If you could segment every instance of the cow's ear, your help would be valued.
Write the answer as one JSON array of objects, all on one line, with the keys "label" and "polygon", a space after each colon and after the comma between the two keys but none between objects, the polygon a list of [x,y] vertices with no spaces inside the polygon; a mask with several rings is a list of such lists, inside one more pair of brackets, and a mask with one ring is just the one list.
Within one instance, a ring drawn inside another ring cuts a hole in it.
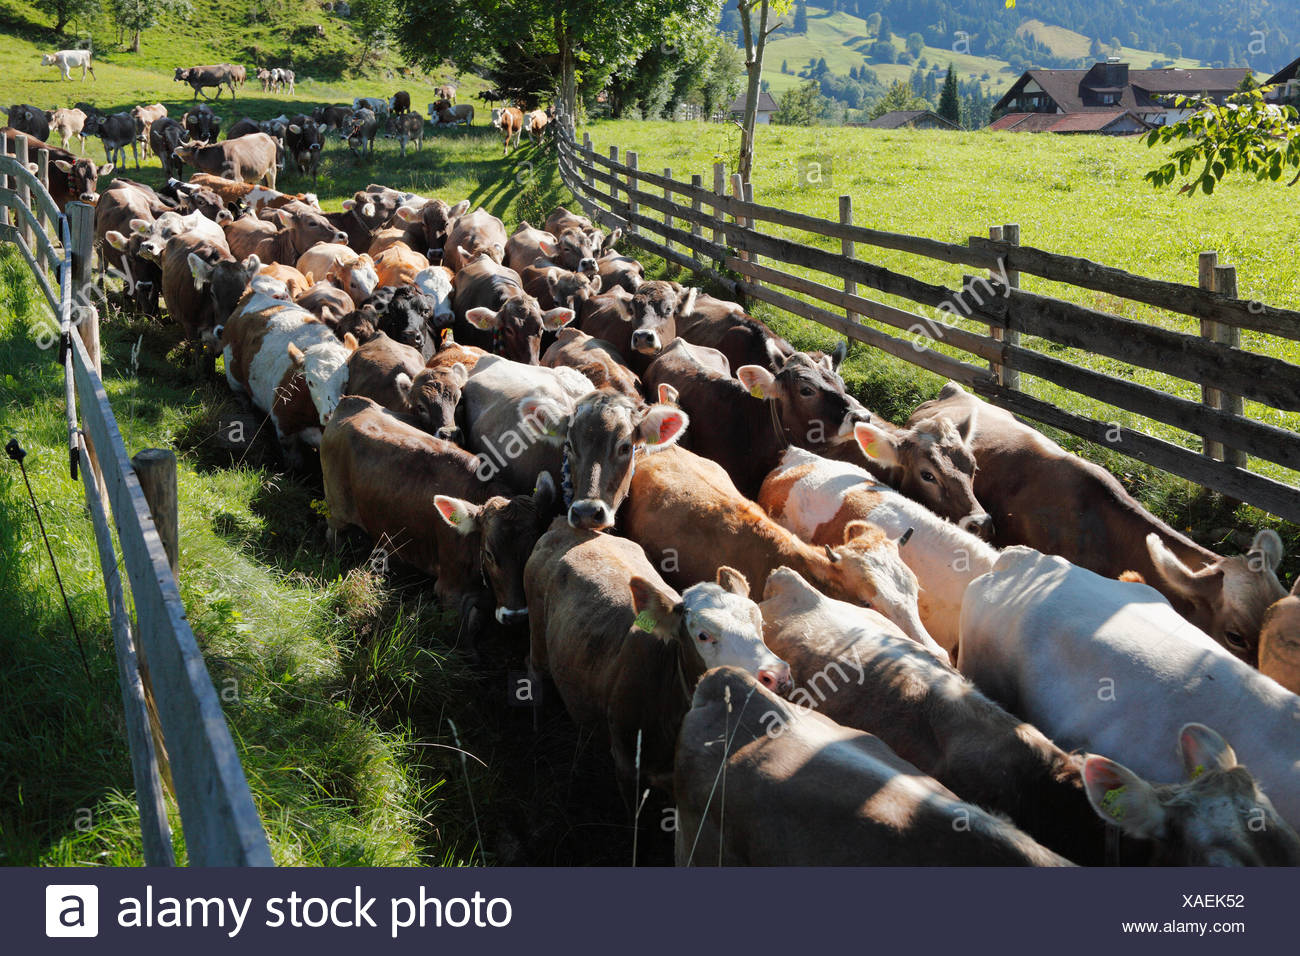
[{"label": "cow's ear", "polygon": [[1276,532],[1266,527],[1257,532],[1247,556],[1249,565],[1252,570],[1276,573],[1283,556],[1283,545],[1281,539]]},{"label": "cow's ear", "polygon": [[683,319],[688,318],[693,314],[697,297],[699,293],[699,289],[695,287],[690,287],[686,292],[685,298],[681,303],[677,313],[677,317]]},{"label": "cow's ear", "polygon": [[558,252],[558,244],[544,239],[539,241],[538,247],[544,255],[549,258],[554,258]]},{"label": "cow's ear", "polygon": [[969,445],[977,424],[978,406],[972,406],[967,417],[956,426],[957,432],[963,443]]},{"label": "cow's ear", "polygon": [[543,328],[548,331],[556,331],[564,327],[575,318],[574,310],[567,308],[556,308],[544,312],[542,318]]},{"label": "cow's ear", "polygon": [[[343,340],[343,344],[349,353],[356,351],[359,347],[359,342],[354,334],[350,331],[345,333]],[[409,385],[409,377],[408,382]]]},{"label": "cow's ear", "polygon": [[189,253],[188,261],[195,289],[201,291],[206,282],[210,279],[214,266],[195,253]]},{"label": "cow's ear", "polygon": [[402,221],[408,223],[415,223],[420,221],[421,217],[421,210],[410,206],[403,205],[398,207],[395,214]]},{"label": "cow's ear", "polygon": [[894,436],[869,422],[858,422],[854,428],[854,436],[866,457],[888,467],[893,467],[899,464]]},{"label": "cow's ear", "polygon": [[771,399],[779,397],[775,387],[776,380],[774,374],[769,370],[761,366],[753,365],[745,365],[736,370],[736,377],[753,397],[763,399]]},{"label": "cow's ear", "polygon": [[111,247],[119,251],[125,251],[128,241],[126,236],[115,230],[109,230],[105,235],[105,239]]},{"label": "cow's ear", "polygon": [[[398,373],[394,380],[394,385],[404,403],[408,401],[409,395],[413,384],[410,376],[404,371]],[[355,344],[355,337],[349,332],[345,338],[346,345],[346,337],[351,337]]]},{"label": "cow's ear", "polygon": [[602,252],[606,253],[615,251],[617,245],[623,237],[624,231],[621,227],[615,227],[603,241],[601,245]]},{"label": "cow's ear", "polygon": [[589,287],[591,294],[595,295],[600,293],[602,287],[603,281],[601,276],[598,274],[588,280]]},{"label": "cow's ear", "polygon": [[497,328],[499,323],[499,312],[486,307],[475,307],[467,311],[465,315],[466,320],[476,328],[487,331]]},{"label": "cow's ear", "polygon": [[1179,745],[1185,770],[1189,779],[1194,780],[1208,770],[1228,771],[1237,766],[1238,762],[1235,752],[1222,736],[1207,726],[1197,723],[1188,723],[1181,728],[1179,736]]},{"label": "cow's ear", "polygon": [[466,536],[477,530],[478,518],[482,510],[481,506],[453,497],[436,495],[434,499],[435,507],[442,519],[462,536]]},{"label": "cow's ear", "polygon": [[683,410],[671,405],[656,404],[650,407],[638,427],[639,435],[649,449],[657,450],[675,443],[685,431],[689,423],[689,418]]},{"label": "cow's ear", "polygon": [[465,215],[468,211],[471,205],[470,200],[466,199],[454,205],[448,212],[448,218],[453,219]]},{"label": "cow's ear", "polygon": [[1222,566],[1214,565],[1194,572],[1185,564],[1166,546],[1158,533],[1152,532],[1146,538],[1147,549],[1151,559],[1156,580],[1147,581],[1160,590],[1169,589],[1184,599],[1197,603],[1206,603],[1211,601],[1222,591],[1224,574]]},{"label": "cow's ear", "polygon": [[261,271],[263,265],[259,257],[255,254],[251,254],[242,261],[241,266],[249,281]]},{"label": "cow's ear", "polygon": [[868,533],[872,527],[867,521],[861,520],[855,520],[847,523],[844,529],[842,542],[847,543],[865,533]]},{"label": "cow's ear", "polygon": [[725,590],[744,598],[750,598],[750,587],[749,583],[742,573],[728,566],[720,566],[717,570],[716,583]]},{"label": "cow's ear", "polygon": [[141,234],[146,234],[150,232],[153,224],[143,219],[138,218],[130,219],[129,226],[133,232]]},{"label": "cow's ear", "polygon": [[635,272],[631,272],[626,275],[627,280],[631,285],[634,291],[637,290],[644,281],[643,276]]},{"label": "cow's ear", "polygon": [[679,403],[679,392],[675,387],[668,383],[659,383],[657,395],[659,403],[675,405]]},{"label": "cow's ear", "polygon": [[634,576],[628,581],[636,614],[634,626],[649,633],[671,639],[677,633],[683,611],[682,603],[666,592],[658,584],[639,576]]},{"label": "cow's ear", "polygon": [[1084,762],[1083,774],[1085,788],[1089,802],[1101,818],[1131,836],[1143,839],[1157,839],[1166,831],[1166,815],[1154,790],[1147,782],[1122,765],[1105,757],[1089,754]]},{"label": "cow's ear", "polygon": [[282,207],[275,209],[272,214],[273,217],[280,226],[285,227],[291,226],[292,220],[292,216]]},{"label": "cow's ear", "polygon": [[114,164],[110,163],[106,163],[106,164],[99,166],[96,171],[97,177],[107,176],[114,170]]},{"label": "cow's ear", "polygon": [[61,160],[55,160],[55,166],[61,171],[65,173],[71,172],[73,165],[70,161]]},{"label": "cow's ear", "polygon": [[302,132],[301,127],[297,124],[292,124],[288,126],[288,132],[292,132],[296,135]]},{"label": "cow's ear", "polygon": [[541,521],[545,523],[549,521],[550,512],[557,497],[556,485],[549,471],[543,470],[538,476],[532,495],[533,500]]},{"label": "cow's ear", "polygon": [[448,373],[457,386],[463,388],[468,380],[469,374],[464,364],[457,362],[452,365]]},{"label": "cow's ear", "polygon": [[287,346],[287,353],[292,362],[295,367],[302,367],[305,363],[305,355],[301,349],[295,344],[291,342]]},{"label": "cow's ear", "polygon": [[563,409],[554,401],[543,396],[533,395],[520,400],[517,406],[518,412],[525,423],[536,422],[545,425],[545,434],[554,437],[561,437],[567,432],[568,417]]},{"label": "cow's ear", "polygon": [[356,203],[355,199],[350,198],[344,200],[342,204],[342,209],[345,211],[351,211],[355,207]]}]

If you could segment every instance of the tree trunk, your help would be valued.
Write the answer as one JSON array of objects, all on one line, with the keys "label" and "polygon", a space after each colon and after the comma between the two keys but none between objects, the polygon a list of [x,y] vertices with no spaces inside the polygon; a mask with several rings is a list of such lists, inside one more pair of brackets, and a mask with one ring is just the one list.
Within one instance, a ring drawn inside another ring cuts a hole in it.
[{"label": "tree trunk", "polygon": [[[746,53],[747,83],[745,109],[743,114],[741,147],[738,168],[743,182],[750,182],[754,157],[754,139],[758,100],[761,90],[761,73],[768,31],[769,5],[768,0],[748,0],[739,6]],[[755,3],[759,4],[760,11],[758,28],[756,32],[750,17]]]},{"label": "tree trunk", "polygon": [[561,121],[571,135],[574,131],[576,120],[576,76],[571,32],[557,8],[553,22],[554,35],[560,57],[560,71],[558,97]]},{"label": "tree trunk", "polygon": [[68,21],[68,16],[62,12],[56,14],[56,23],[54,29],[57,34],[62,34]]},{"label": "tree trunk", "polygon": [[138,53],[140,49],[141,30],[137,29],[133,31],[133,36],[131,48],[131,52]]}]

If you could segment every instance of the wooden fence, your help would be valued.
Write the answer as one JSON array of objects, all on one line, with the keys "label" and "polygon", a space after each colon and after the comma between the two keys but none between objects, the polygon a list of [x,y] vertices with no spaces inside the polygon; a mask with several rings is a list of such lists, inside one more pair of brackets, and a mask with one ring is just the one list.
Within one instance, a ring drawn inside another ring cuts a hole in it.
[{"label": "wooden fence", "polygon": [[[26,140],[12,143],[13,155],[0,155],[0,240],[17,246],[58,323],[57,357],[64,370],[71,478],[81,477],[86,505],[93,524],[108,603],[147,865],[176,865],[163,782],[175,794],[189,863],[196,866],[273,865],[266,837],[201,652],[188,623],[175,576],[176,540],[174,457],[142,454],[130,458],[102,384],[98,316],[91,277],[94,207],[73,201],[62,214],[47,192],[48,151],[37,149],[36,172],[29,171]],[[132,618],[118,564],[125,567],[134,614]],[[109,522],[110,510],[121,551],[118,555]],[[0,134],[0,154],[10,149]]]},{"label": "wooden fence", "polygon": [[[1011,412],[1079,436],[1300,524],[1300,489],[1248,469],[1248,456],[1300,471],[1300,434],[1246,415],[1245,399],[1286,412],[1300,412],[1300,366],[1241,347],[1241,329],[1300,341],[1300,313],[1238,298],[1235,268],[1219,264],[1213,252],[1200,255],[1198,286],[1148,278],[1079,258],[1021,245],[1017,225],[998,226],[961,244],[854,226],[850,196],[841,196],[839,222],[756,203],[750,186],[715,163],[711,190],[695,174],[689,183],[640,169],[637,153],[610,147],[608,158],[596,152],[588,134],[580,146],[561,124],[556,124],[558,160],[562,178],[586,214],[609,228],[622,227],[631,242],[685,268],[713,276],[740,296],[764,301],[959,383]],[[1199,318],[1199,336],[1147,324],[1020,288],[1022,273]],[[1021,389],[1021,373],[1199,437],[1201,452],[1132,429],[1064,410]],[[1201,386],[1199,402],[1124,378],[1085,368],[1022,343],[1022,335],[1160,372]],[[932,283],[857,258],[862,246],[900,251],[924,258],[987,271],[962,277],[960,289]],[[781,226],[840,242],[839,252],[759,231],[758,222]],[[943,320],[868,298],[858,290],[872,290],[938,310]],[[833,284],[789,273],[776,264],[823,273]],[[919,342],[941,344],[966,354],[958,359]],[[970,319],[988,331],[961,327],[945,319]],[[864,318],[891,327],[886,331],[861,323]]]}]

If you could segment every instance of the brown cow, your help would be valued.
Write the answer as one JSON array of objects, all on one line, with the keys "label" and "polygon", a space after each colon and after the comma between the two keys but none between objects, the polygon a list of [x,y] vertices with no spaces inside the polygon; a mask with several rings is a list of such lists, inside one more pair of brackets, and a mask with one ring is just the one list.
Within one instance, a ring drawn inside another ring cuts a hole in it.
[{"label": "brown cow", "polygon": [[482,208],[478,208],[473,212],[459,217],[449,225],[442,263],[453,272],[457,272],[481,254],[486,254],[499,264],[503,261],[507,236],[503,222]]},{"label": "brown cow", "polygon": [[812,546],[778,524],[756,504],[742,495],[719,465],[687,450],[675,447],[643,458],[634,470],[623,524],[628,536],[642,545],[650,559],[664,567],[665,578],[677,588],[712,579],[721,564],[736,568],[757,587],[777,568],[785,565],[801,573],[826,595],[855,604],[876,607],[915,641],[927,647],[936,647],[919,616],[917,579],[900,558],[898,543],[877,528],[858,521],[847,526],[841,545]]},{"label": "brown cow", "polygon": [[153,123],[167,117],[167,109],[163,104],[157,103],[149,106],[139,105],[132,108],[131,113],[135,122],[137,138],[142,144],[142,150],[146,158],[150,155],[150,147],[151,141],[150,132]]},{"label": "brown cow", "polygon": [[594,338],[579,330],[569,327],[560,330],[555,341],[541,358],[541,365],[550,368],[564,366],[576,369],[589,379],[595,388],[608,388],[634,399],[640,399],[642,395],[639,378],[622,363],[621,358],[609,343]]},{"label": "brown cow", "polygon": [[459,125],[472,126],[475,112],[473,105],[469,104],[452,105],[448,100],[440,100],[430,105],[430,118],[435,126],[447,127]]},{"label": "brown cow", "polygon": [[277,262],[265,263],[257,274],[269,276],[284,284],[288,296],[295,303],[309,291],[313,284],[308,278],[292,266]]},{"label": "brown cow", "polygon": [[531,142],[535,146],[539,146],[543,140],[548,122],[548,115],[546,111],[538,109],[527,113],[523,121]]},{"label": "brown cow", "polygon": [[630,293],[635,293],[644,279],[644,268],[639,261],[612,251],[600,256],[597,261],[597,271],[602,281],[602,285],[607,291],[619,286]]},{"label": "brown cow", "polygon": [[855,424],[866,412],[846,392],[839,376],[805,353],[793,353],[775,376],[762,366],[744,366],[735,370],[735,377],[716,372],[695,355],[695,347],[678,339],[651,364],[645,374],[646,389],[654,394],[662,383],[676,388],[679,405],[695,418],[711,425],[689,436],[687,447],[723,466],[743,495],[755,499],[766,475],[777,465],[787,446],[818,449],[837,436],[852,432]]},{"label": "brown cow", "polygon": [[1246,555],[1225,558],[1193,542],[1142,507],[1107,470],[1066,451],[1007,412],[984,402],[950,381],[935,400],[919,406],[909,422],[943,416],[968,436],[975,460],[974,494],[993,517],[996,546],[1027,545],[1047,554],[1055,554],[1106,577],[1114,578],[1133,570],[1165,596],[1179,613],[1248,664],[1257,664],[1260,629],[1268,608],[1286,594],[1275,573],[1282,557],[1282,541],[1271,528],[1259,531]]},{"label": "brown cow", "polygon": [[247,183],[265,182],[270,189],[275,190],[278,161],[282,148],[276,139],[266,133],[258,132],[206,146],[182,146],[175,151],[176,158],[201,172]]},{"label": "brown cow", "polygon": [[527,267],[520,274],[526,291],[537,299],[544,310],[557,307],[569,308],[579,315],[584,303],[600,293],[600,276],[590,278],[582,273],[567,271],[554,266],[536,264]]},{"label": "brown cow", "polygon": [[458,441],[459,435],[455,423],[455,410],[468,375],[464,364],[426,368],[422,354],[414,348],[394,341],[381,331],[351,354],[349,361],[348,387],[352,394],[368,397],[388,409],[408,416],[427,432],[450,441]]},{"label": "brown cow", "polygon": [[529,266],[540,259],[549,258],[549,253],[544,250],[543,246],[554,247],[558,241],[555,235],[547,231],[534,228],[524,219],[506,242],[503,264],[521,273]]},{"label": "brown cow", "polygon": [[409,112],[411,107],[411,102],[409,92],[402,90],[397,92],[390,98],[389,105],[391,115],[398,116]]},{"label": "brown cow", "polygon": [[505,108],[494,108],[492,112],[492,126],[502,131],[504,135],[504,142],[503,155],[509,154],[512,137],[517,147],[523,127],[523,112],[514,106]]},{"label": "brown cow", "polygon": [[677,335],[693,344],[717,349],[727,356],[732,368],[738,368],[744,365],[761,365],[774,372],[781,368],[786,358],[795,351],[793,346],[758,320],[746,315],[738,304],[701,294],[697,299],[690,317],[678,322]]},{"label": "brown cow", "polygon": [[197,344],[214,359],[220,328],[228,319],[249,283],[262,266],[255,255],[238,260],[208,240],[192,233],[185,233],[168,239],[161,256],[162,274],[162,290],[170,316],[182,326],[186,339]]},{"label": "brown cow", "polygon": [[[483,539],[495,540],[503,536],[513,545],[492,556],[503,558],[514,556],[513,546],[530,548],[543,530],[535,512],[549,508],[544,488],[539,487],[537,499],[526,496],[511,497],[510,489],[494,481],[482,482],[475,474],[477,458],[453,444],[428,434],[367,398],[349,395],[340,401],[321,440],[321,463],[331,536],[349,525],[363,529],[385,553],[437,579],[434,592],[445,606],[458,608],[470,634],[481,628],[479,600],[486,597],[482,583],[485,569],[498,606],[512,608],[522,585],[500,586],[522,577],[523,557],[494,575],[483,564]],[[398,497],[390,493],[395,486],[405,489]]]},{"label": "brown cow", "polygon": [[404,240],[415,250],[427,253],[432,261],[436,258],[440,262],[446,244],[448,231],[452,223],[467,212],[470,206],[468,199],[451,206],[441,199],[432,199],[420,205],[404,204],[395,209],[394,217],[398,222],[390,221],[390,225],[406,224],[407,236]]},{"label": "brown cow", "polygon": [[516,361],[534,365],[538,364],[542,331],[556,331],[574,319],[574,311],[564,308],[556,308],[543,312],[536,299],[525,292],[519,275],[483,254],[457,273],[452,303],[455,316],[455,336],[458,341],[484,348]]},{"label": "brown cow", "polygon": [[[379,286],[415,285],[416,276],[424,270],[431,268],[427,258],[413,250],[403,242],[399,241],[391,244],[381,252],[373,257]],[[449,271],[445,277],[450,284],[451,278]]]},{"label": "brown cow", "polygon": [[[265,262],[279,262],[296,266],[307,251],[319,244],[337,242],[342,235],[320,214],[295,214],[282,210],[277,210],[276,222],[270,222],[248,213],[226,226],[226,237],[233,254],[240,257],[255,253]],[[324,278],[324,271],[315,274],[316,279]],[[298,269],[305,274],[312,269]]]},{"label": "brown cow", "polygon": [[349,295],[342,289],[328,280],[321,280],[314,283],[306,292],[294,299],[295,303],[312,313],[320,320],[333,328],[345,316],[354,311],[355,304]]},{"label": "brown cow", "polygon": [[[678,865],[1071,865],[1011,824],[960,798],[896,754],[874,735],[842,727],[819,713],[788,704],[738,668],[718,668],[707,673],[697,686],[679,738],[674,779],[677,801],[676,856]],[[717,783],[725,768],[726,804],[717,795]]]},{"label": "brown cow", "polygon": [[9,155],[14,153],[16,139],[23,138],[27,141],[29,159],[34,157],[36,149],[46,149],[49,154],[49,174],[48,191],[61,212],[69,201],[80,201],[93,205],[98,201],[97,178],[112,173],[114,166],[110,162],[99,167],[91,159],[79,159],[71,152],[51,145],[31,135],[11,127],[5,127],[1,130]]},{"label": "brown cow", "polygon": [[700,583],[679,595],[666,584],[635,543],[610,535],[575,529],[559,518],[537,543],[524,574],[530,633],[529,672],[551,675],[570,716],[581,726],[593,728],[609,740],[619,785],[631,807],[645,782],[669,793],[677,730],[689,704],[688,691],[709,667],[727,663],[744,668],[771,689],[784,691],[789,684],[789,668],[763,644],[761,620],[744,578],[727,567],[719,570],[716,583]]},{"label": "brown cow", "polygon": [[1294,693],[1300,694],[1300,577],[1297,578],[1290,595],[1276,602],[1267,613],[1262,626],[1259,648],[1260,671]]}]

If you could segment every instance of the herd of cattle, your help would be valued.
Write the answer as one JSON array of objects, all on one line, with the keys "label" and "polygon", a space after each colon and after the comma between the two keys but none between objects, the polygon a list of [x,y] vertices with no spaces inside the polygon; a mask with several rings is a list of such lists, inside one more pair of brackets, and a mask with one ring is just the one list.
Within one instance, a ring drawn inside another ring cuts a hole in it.
[{"label": "herd of cattle", "polygon": [[201,172],[157,190],[119,176],[97,192],[104,169],[45,145],[66,177],[50,177],[55,201],[93,201],[101,267],[115,269],[138,308],[158,315],[159,296],[210,374],[220,353],[229,385],[271,421],[288,467],[321,472],[330,534],[357,527],[386,553],[434,579],[438,599],[459,611],[470,642],[492,621],[526,645],[529,673],[550,679],[573,720],[606,735],[628,805],[648,786],[677,804],[677,862],[699,864],[1300,864],[1300,585],[1290,598],[1278,579],[1282,540],[1266,528],[1243,556],[1218,556],[1151,515],[1109,474],[952,383],[896,427],[848,395],[837,371],[846,351],[800,352],[738,305],[671,281],[651,279],[611,234],[564,208],[512,232],[488,211],[372,185],[325,214],[310,194],[285,194],[242,169],[204,166],[204,146],[177,147]]}]

